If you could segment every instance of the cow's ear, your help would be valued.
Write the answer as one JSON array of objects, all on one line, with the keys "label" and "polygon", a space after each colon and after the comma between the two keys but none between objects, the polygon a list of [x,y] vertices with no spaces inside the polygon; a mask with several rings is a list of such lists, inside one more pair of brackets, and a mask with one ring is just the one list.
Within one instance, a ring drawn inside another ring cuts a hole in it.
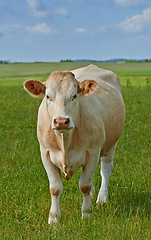
[{"label": "cow's ear", "polygon": [[46,88],[45,83],[42,83],[36,80],[28,80],[24,82],[24,89],[33,97],[43,97],[45,93]]},{"label": "cow's ear", "polygon": [[96,81],[92,80],[84,80],[84,81],[79,83],[78,86],[78,94],[79,92],[81,96],[82,95],[87,96],[91,94],[95,91],[98,86],[98,83]]}]

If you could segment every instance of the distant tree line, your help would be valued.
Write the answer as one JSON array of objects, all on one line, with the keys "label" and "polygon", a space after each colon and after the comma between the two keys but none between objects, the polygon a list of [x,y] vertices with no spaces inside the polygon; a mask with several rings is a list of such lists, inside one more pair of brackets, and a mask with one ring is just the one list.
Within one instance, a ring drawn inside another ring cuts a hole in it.
[{"label": "distant tree line", "polygon": [[67,60],[61,60],[61,62],[74,62],[70,59],[65,59]]},{"label": "distant tree line", "polygon": [[151,62],[151,59],[145,59],[144,62]]},{"label": "distant tree line", "polygon": [[4,60],[0,60],[0,64],[8,64],[9,62],[10,61]]},{"label": "distant tree line", "polygon": [[130,60],[125,61],[125,63],[133,63],[146,62],[151,62],[151,59],[147,59],[138,61]]}]

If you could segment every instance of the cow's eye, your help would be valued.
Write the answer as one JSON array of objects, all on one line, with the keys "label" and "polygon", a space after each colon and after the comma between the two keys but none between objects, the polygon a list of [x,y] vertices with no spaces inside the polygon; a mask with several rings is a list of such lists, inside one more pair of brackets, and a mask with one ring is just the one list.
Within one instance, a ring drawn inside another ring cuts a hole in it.
[{"label": "cow's eye", "polygon": [[77,95],[75,93],[75,95],[71,97],[72,102],[75,98],[76,100]]},{"label": "cow's eye", "polygon": [[51,101],[53,101],[53,99],[47,95],[46,94],[46,98]]}]

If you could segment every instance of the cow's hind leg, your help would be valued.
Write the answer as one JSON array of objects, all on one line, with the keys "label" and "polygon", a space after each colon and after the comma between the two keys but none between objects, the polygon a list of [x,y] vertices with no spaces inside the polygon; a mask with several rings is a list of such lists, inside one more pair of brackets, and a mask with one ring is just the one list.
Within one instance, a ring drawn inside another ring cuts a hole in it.
[{"label": "cow's hind leg", "polygon": [[102,179],[100,191],[99,191],[96,203],[98,204],[100,203],[102,204],[108,201],[108,183],[111,172],[113,168],[113,158],[116,146],[116,144],[108,153],[108,155],[106,156],[101,157],[101,170],[100,172]]}]

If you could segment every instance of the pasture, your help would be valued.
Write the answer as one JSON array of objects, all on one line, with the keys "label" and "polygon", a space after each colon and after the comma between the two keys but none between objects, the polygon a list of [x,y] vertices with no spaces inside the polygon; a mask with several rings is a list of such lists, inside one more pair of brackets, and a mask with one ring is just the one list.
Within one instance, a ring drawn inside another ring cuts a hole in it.
[{"label": "pasture", "polygon": [[78,184],[80,174],[80,170],[68,181],[62,176],[64,188],[61,197],[60,205],[62,216],[61,223],[51,226],[47,224],[47,220],[51,201],[48,184],[48,179],[41,161],[39,146],[36,136],[37,111],[41,100],[32,98],[23,90],[23,82],[27,79],[35,79],[44,81],[51,71],[60,70],[69,70],[88,65],[88,63],[26,63],[24,64],[12,64],[0,65],[0,149],[1,171],[1,208],[0,231],[0,239],[67,239],[92,239],[111,240],[116,239],[123,240],[136,239],[140,240],[144,239],[147,240],[151,239],[151,173],[151,112],[150,108],[151,98],[151,63],[124,63],[120,64],[114,63],[96,63],[100,67],[111,70],[117,73],[121,80],[122,90],[126,108],[126,121],[123,133],[118,143],[114,158],[114,167],[109,182],[109,200],[107,204],[96,206],[95,203],[101,180],[100,173],[100,165],[98,165],[93,181],[95,188],[95,195],[92,200],[93,208],[93,213],[91,217],[85,220],[81,220],[81,213],[82,195],[79,189]]}]

